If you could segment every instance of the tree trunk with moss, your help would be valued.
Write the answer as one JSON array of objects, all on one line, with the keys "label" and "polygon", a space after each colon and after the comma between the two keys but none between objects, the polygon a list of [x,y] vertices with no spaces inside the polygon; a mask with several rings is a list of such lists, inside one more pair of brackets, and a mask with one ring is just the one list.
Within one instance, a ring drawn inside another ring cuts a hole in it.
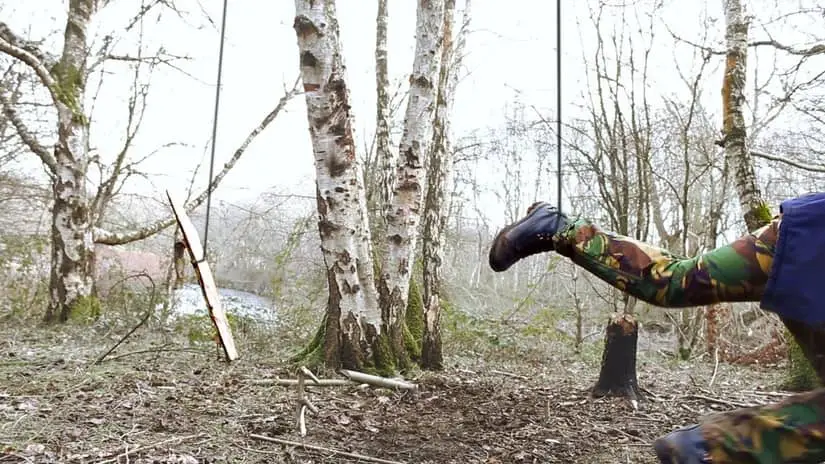
[{"label": "tree trunk with moss", "polygon": [[88,168],[88,121],[84,109],[86,89],[87,28],[96,3],[92,0],[71,0],[69,4],[68,18],[65,30],[63,51],[60,61],[49,71],[54,80],[55,104],[58,118],[57,141],[54,151],[55,168],[52,174],[53,203],[51,232],[52,242],[50,292],[50,303],[45,319],[50,322],[56,320],[67,321],[76,309],[92,316],[99,311],[94,293],[94,251],[92,219],[90,213],[86,179]]},{"label": "tree trunk with moss", "polygon": [[408,362],[404,339],[404,323],[424,193],[426,182],[426,163],[432,140],[434,111],[441,59],[444,0],[418,1],[415,55],[402,137],[400,144],[395,183],[387,214],[386,249],[378,285],[384,330],[387,334],[394,354],[401,364]]},{"label": "tree trunk with moss", "polygon": [[466,1],[463,15],[464,21],[453,43],[453,28],[455,9],[455,0],[446,0],[444,14],[442,56],[438,88],[438,94],[433,129],[433,139],[427,177],[428,185],[424,207],[423,227],[423,313],[424,319],[421,364],[424,369],[439,370],[443,368],[443,359],[440,323],[441,315],[442,284],[441,273],[443,254],[443,245],[448,219],[449,180],[453,161],[450,121],[463,51],[470,19],[470,0]]},{"label": "tree trunk with moss", "polygon": [[393,360],[387,359],[386,338],[382,331],[381,318],[375,286],[370,234],[363,181],[356,153],[349,90],[347,86],[343,56],[339,41],[339,31],[334,1],[296,0],[294,27],[296,32],[309,126],[315,160],[317,192],[318,226],[326,269],[329,294],[323,334],[323,358],[327,366],[361,370],[382,370],[389,367]]},{"label": "tree trunk with moss", "polygon": [[757,185],[755,170],[748,146],[747,132],[743,108],[746,98],[745,91],[746,87],[748,34],[749,25],[743,13],[741,0],[725,0],[727,56],[722,90],[723,104],[723,137],[722,142],[727,160],[734,169],[734,180],[746,224],[749,230],[755,230],[771,220],[770,210],[764,201]]},{"label": "tree trunk with moss", "polygon": [[[754,166],[747,142],[747,132],[743,110],[746,89],[748,33],[749,25],[744,15],[741,0],[725,0],[727,53],[725,71],[722,89],[724,122],[722,145],[729,163],[734,167],[734,178],[740,203],[748,230],[752,232],[769,223],[772,218],[772,214],[757,185]],[[789,382],[796,382],[800,371],[804,373],[807,368],[801,366],[806,361],[793,353],[804,353],[810,368],[819,373],[820,378],[825,380],[825,349],[821,341],[825,331],[799,325],[794,321],[781,319],[794,337],[789,341],[790,352],[794,358],[790,363]]]}]

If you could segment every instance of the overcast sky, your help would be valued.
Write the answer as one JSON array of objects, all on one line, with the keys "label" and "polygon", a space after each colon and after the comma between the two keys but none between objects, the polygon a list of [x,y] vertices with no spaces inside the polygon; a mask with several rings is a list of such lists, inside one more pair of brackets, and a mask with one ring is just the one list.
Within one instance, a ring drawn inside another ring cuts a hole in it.
[{"label": "overcast sky", "polygon": [[[198,163],[207,162],[218,50],[218,24],[209,26],[202,11],[219,22],[221,0],[176,0],[181,10],[190,12],[185,23],[166,10],[160,20],[153,14],[145,21],[145,33],[150,38],[149,52],[162,45],[171,53],[192,56],[192,61],[180,65],[198,80],[167,68],[156,71],[144,124],[133,148],[133,157],[140,157],[169,142],[182,142],[188,146],[166,149],[143,165],[154,185],[136,182],[132,189],[155,189],[159,197],[166,187],[182,193],[188,185],[188,177]],[[555,106],[555,3],[538,0],[474,0],[465,77],[458,92],[452,124],[457,135],[502,124],[504,107],[519,91],[522,100],[549,113]],[[234,0],[229,2],[224,78],[218,133],[216,171],[246,136],[272,108],[298,75],[297,45],[293,26],[294,2],[286,0]],[[289,193],[312,194],[314,168],[303,98],[299,96],[254,144],[218,190],[217,197],[235,202],[273,188]],[[687,74],[697,66],[690,46],[675,47],[663,24],[681,36],[700,42],[706,33],[711,44],[724,37],[722,2],[665,1],[657,23],[650,90],[652,95],[684,92],[678,81],[677,61]],[[342,41],[354,105],[359,144],[368,143],[374,124],[375,80],[374,76],[375,0],[338,0]],[[564,97],[565,113],[571,116],[582,102],[585,89],[583,49],[592,56],[595,44],[592,25],[586,23],[592,1],[566,1],[563,5]],[[125,123],[125,102],[130,78],[125,65],[111,62],[95,109],[92,143],[104,158],[119,150]],[[35,39],[50,37],[46,47],[56,53],[60,46],[66,3],[58,0],[0,0],[0,14],[15,31]],[[404,79],[411,69],[415,36],[415,0],[389,0],[389,64],[392,81]],[[115,1],[95,18],[93,35],[98,42],[103,35],[122,28],[137,11],[138,2]],[[707,79],[706,103],[714,112],[719,110],[722,57],[716,58]],[[627,3],[630,20],[645,23],[653,0]],[[133,35],[122,40],[118,53],[135,54]],[[199,177],[200,186],[206,182],[206,163]],[[708,30],[705,15],[717,19]],[[617,22],[616,9],[604,20]]]}]

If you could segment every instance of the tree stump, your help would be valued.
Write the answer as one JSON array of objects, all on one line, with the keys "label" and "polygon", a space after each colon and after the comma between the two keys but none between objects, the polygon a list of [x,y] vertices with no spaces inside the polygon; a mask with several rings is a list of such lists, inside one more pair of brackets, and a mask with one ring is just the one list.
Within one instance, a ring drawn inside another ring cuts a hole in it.
[{"label": "tree stump", "polygon": [[606,331],[605,348],[603,352],[600,376],[592,391],[593,397],[615,396],[626,397],[632,400],[638,400],[642,398],[638,385],[636,369],[637,344],[638,340],[638,323],[632,314],[617,312],[610,317]]}]

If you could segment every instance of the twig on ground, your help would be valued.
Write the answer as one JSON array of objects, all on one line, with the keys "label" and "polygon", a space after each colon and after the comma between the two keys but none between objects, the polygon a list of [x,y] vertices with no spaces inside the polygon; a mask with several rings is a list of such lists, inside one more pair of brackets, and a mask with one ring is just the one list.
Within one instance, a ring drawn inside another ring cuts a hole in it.
[{"label": "twig on ground", "polygon": [[390,379],[354,371],[342,369],[338,372],[351,380],[357,382],[369,384],[375,386],[393,389],[415,390],[419,389],[417,385],[402,380]]},{"label": "twig on ground", "polygon": [[721,399],[703,395],[697,394],[691,394],[687,396],[689,398],[698,399],[710,402],[734,407],[745,408],[754,406],[753,404],[749,404]]},{"label": "twig on ground", "polygon": [[787,392],[767,391],[744,390],[740,392],[746,394],[751,394],[765,396],[787,397],[794,396],[794,393]]},{"label": "twig on ground", "polygon": [[[165,445],[173,443],[177,443],[188,440],[205,436],[206,436],[205,432],[193,435],[189,435],[181,437],[177,437],[165,440],[155,443],[136,447],[131,450],[127,449],[117,454],[112,458],[100,461],[98,461],[98,464],[113,463],[118,462],[123,458],[128,458],[130,455],[159,447]],[[130,445],[125,445],[125,449]]]},{"label": "twig on ground", "polygon": [[152,308],[146,312],[146,313],[139,323],[136,325],[128,332],[116,343],[108,350],[104,353],[91,364],[96,365],[102,362],[110,354],[116,349],[127,339],[136,331],[146,323],[154,312],[154,308]]},{"label": "twig on ground", "polygon": [[[271,385],[283,386],[287,387],[291,386],[295,386],[299,383],[297,379],[285,379],[278,378],[274,379],[259,379],[250,381],[252,385],[258,385],[262,386]],[[306,386],[338,386],[357,385],[357,383],[346,379],[318,379],[318,381]]]},{"label": "twig on ground", "polygon": [[348,457],[363,461],[385,464],[404,464],[404,462],[387,460],[355,453],[346,452],[326,447],[276,438],[255,434],[250,434],[249,437],[264,441],[276,443],[288,446],[292,446],[299,447],[311,450],[329,453],[336,455]]},{"label": "twig on ground", "polygon": [[529,380],[528,377],[521,375],[504,371],[497,370],[493,369],[494,370],[490,370],[491,373],[504,376],[521,380]]},{"label": "twig on ground", "polygon": [[130,352],[109,358],[110,361],[123,358],[130,356],[141,354],[153,353],[168,352],[183,352],[204,353],[208,351],[204,349],[190,348],[169,348],[160,347],[156,348]]}]

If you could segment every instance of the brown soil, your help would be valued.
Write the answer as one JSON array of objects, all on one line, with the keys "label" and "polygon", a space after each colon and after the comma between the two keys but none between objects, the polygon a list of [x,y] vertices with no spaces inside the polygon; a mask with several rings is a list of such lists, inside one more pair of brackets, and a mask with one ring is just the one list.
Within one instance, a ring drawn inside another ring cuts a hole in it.
[{"label": "brown soil", "polygon": [[[102,363],[92,364],[118,337],[75,332],[5,327],[0,332],[0,462],[261,463],[319,463],[364,462],[335,453],[345,451],[390,461],[410,463],[655,463],[650,444],[655,438],[702,415],[743,405],[776,401],[786,394],[774,391],[779,371],[718,365],[697,364],[687,368],[666,360],[640,354],[639,379],[647,398],[637,408],[622,399],[592,399],[587,392],[598,376],[598,366],[572,358],[548,358],[541,364],[511,363],[494,365],[450,359],[451,367],[440,374],[421,374],[410,379],[421,386],[418,392],[398,392],[359,386],[311,388],[308,394],[321,413],[307,416],[308,435],[302,439],[295,428],[295,388],[261,385],[262,378],[291,377],[276,353],[260,349],[252,356],[249,344],[238,343],[245,358],[231,365],[217,361],[212,345],[193,348],[178,337],[139,332]],[[301,442],[328,449],[321,451],[263,441],[252,434]]]}]

